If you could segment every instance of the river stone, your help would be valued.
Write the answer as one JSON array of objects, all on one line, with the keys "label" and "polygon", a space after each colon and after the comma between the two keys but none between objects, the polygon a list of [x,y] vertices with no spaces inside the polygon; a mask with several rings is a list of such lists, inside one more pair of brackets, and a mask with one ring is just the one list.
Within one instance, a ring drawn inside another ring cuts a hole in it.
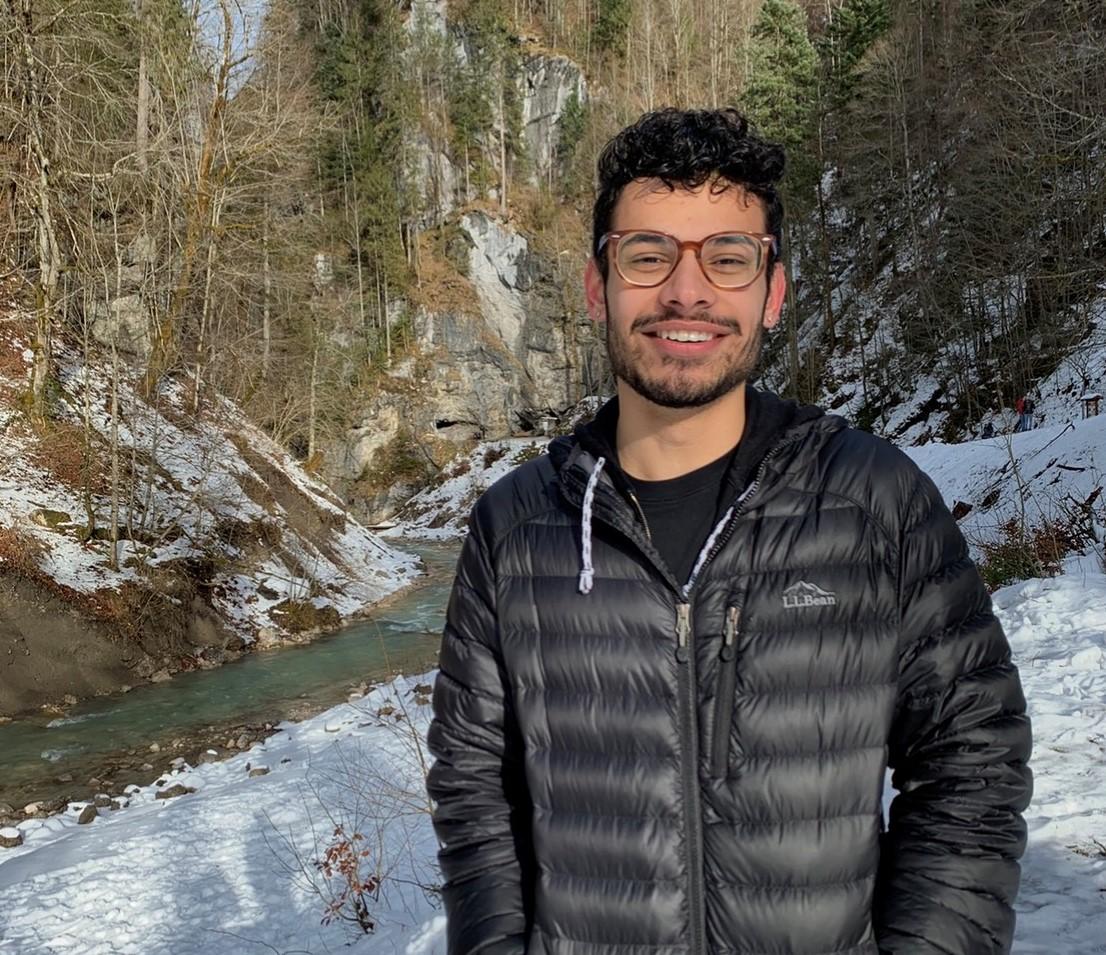
[{"label": "river stone", "polygon": [[89,804],[83,809],[78,817],[77,822],[80,825],[86,825],[91,823],[94,819],[98,817],[98,812],[97,807],[93,804]]},{"label": "river stone", "polygon": [[6,803],[0,802],[0,816],[13,816],[16,811],[14,807]]},{"label": "river stone", "polygon": [[109,808],[113,806],[113,799],[106,794],[100,793],[95,796],[92,803],[98,808]]},{"label": "river stone", "polygon": [[241,734],[236,741],[236,747],[239,749],[247,749],[250,745],[250,738],[245,734]]},{"label": "river stone", "polygon": [[155,742],[151,744],[149,748],[149,752],[156,753],[160,752],[160,748],[159,744]]},{"label": "river stone", "polygon": [[258,767],[250,770],[248,775],[251,778],[263,776],[269,774],[270,770],[266,767]]},{"label": "river stone", "polygon": [[39,812],[40,812],[40,804],[36,802],[32,802],[25,805],[22,810],[24,815],[29,816],[33,816]]},{"label": "river stone", "polygon": [[18,829],[7,827],[5,828],[0,828],[0,847],[5,848],[14,848],[23,844],[23,835]]},{"label": "river stone", "polygon": [[196,792],[195,788],[177,784],[166,789],[159,791],[155,794],[155,799],[163,800],[177,797]]}]

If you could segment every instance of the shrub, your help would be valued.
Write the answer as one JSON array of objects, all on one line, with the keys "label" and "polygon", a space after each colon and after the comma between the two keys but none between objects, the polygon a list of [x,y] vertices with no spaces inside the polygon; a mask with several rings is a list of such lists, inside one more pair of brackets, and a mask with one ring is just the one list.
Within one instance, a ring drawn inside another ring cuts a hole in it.
[{"label": "shrub", "polygon": [[1088,542],[1073,525],[1054,520],[1047,520],[1035,527],[1023,528],[1018,518],[1010,518],[1000,526],[1000,536],[997,541],[980,543],[985,558],[979,565],[980,572],[989,590],[993,591],[1017,581],[1036,577],[1053,576],[1059,572],[1061,562],[1068,554],[1085,546]]}]

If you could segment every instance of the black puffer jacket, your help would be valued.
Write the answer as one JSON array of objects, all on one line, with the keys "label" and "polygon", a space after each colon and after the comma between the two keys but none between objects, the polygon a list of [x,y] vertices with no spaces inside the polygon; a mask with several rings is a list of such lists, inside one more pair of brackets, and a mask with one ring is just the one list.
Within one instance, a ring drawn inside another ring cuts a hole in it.
[{"label": "black puffer jacket", "polygon": [[[964,541],[931,481],[894,447],[829,415],[794,424],[765,458],[742,501],[725,515],[687,591],[663,567],[633,508],[580,443],[564,439],[492,487],[474,509],[450,604],[435,693],[430,784],[443,867],[450,952],[549,955],[992,955],[1009,952],[1030,783],[1030,732],[1016,669]],[[888,763],[897,789],[888,832],[882,833],[881,792]]]}]

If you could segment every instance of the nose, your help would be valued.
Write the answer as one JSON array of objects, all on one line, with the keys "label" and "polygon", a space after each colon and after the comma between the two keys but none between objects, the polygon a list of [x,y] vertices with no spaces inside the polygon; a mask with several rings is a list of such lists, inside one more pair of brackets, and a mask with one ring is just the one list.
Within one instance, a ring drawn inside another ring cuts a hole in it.
[{"label": "nose", "polygon": [[700,265],[694,249],[686,248],[682,251],[674,269],[660,289],[661,302],[666,307],[677,313],[690,314],[707,309],[715,303],[717,296],[715,288],[707,279]]}]

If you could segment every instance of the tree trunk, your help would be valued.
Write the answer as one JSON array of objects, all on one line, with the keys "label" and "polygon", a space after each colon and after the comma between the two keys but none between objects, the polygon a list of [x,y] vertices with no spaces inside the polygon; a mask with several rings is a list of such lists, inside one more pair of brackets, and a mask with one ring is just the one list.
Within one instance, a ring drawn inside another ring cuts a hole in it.
[{"label": "tree trunk", "polygon": [[268,377],[271,356],[271,312],[272,278],[270,255],[270,206],[266,198],[263,208],[262,232],[263,260],[262,334],[263,340],[262,365],[262,380]]},{"label": "tree trunk", "polygon": [[51,204],[50,160],[46,148],[44,98],[39,62],[35,49],[35,33],[32,11],[32,0],[8,0],[8,7],[15,21],[19,22],[18,39],[23,60],[23,104],[27,136],[27,149],[31,167],[29,182],[30,205],[35,224],[39,275],[35,293],[36,319],[31,349],[33,357],[27,400],[32,417],[41,424],[46,420],[46,388],[52,357],[52,331],[60,263],[60,252]]},{"label": "tree trunk", "polygon": [[140,172],[145,173],[148,167],[147,159],[148,139],[150,88],[144,26],[143,0],[134,0],[134,11],[137,22],[139,35],[139,66],[137,96],[136,135],[135,139],[136,147],[137,165]]}]

